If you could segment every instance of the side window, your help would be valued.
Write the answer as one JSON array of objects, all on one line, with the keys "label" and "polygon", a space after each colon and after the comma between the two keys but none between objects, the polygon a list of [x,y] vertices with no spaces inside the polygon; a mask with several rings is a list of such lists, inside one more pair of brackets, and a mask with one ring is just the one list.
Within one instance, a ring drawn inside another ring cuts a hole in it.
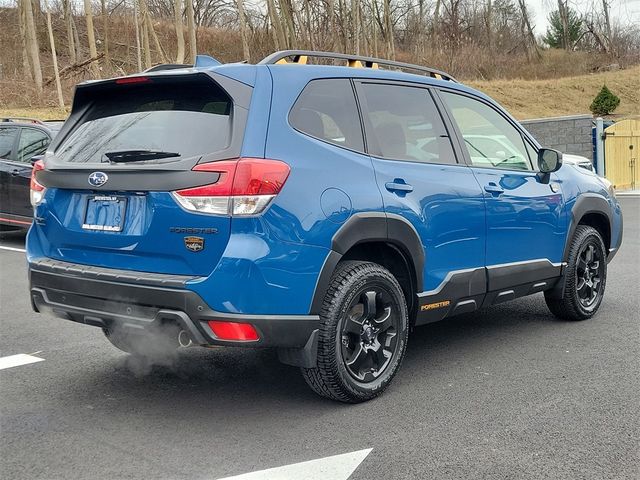
[{"label": "side window", "polygon": [[533,170],[522,134],[498,112],[482,102],[462,95],[445,92],[441,92],[442,97],[450,109],[462,135],[473,166],[517,170]]},{"label": "side window", "polygon": [[18,129],[14,127],[0,127],[0,159],[10,159],[12,156],[15,140]]},{"label": "side window", "polygon": [[311,81],[305,88],[295,103],[289,115],[289,120],[292,126],[301,132],[321,140],[343,147],[359,151],[364,151],[364,143],[359,116],[351,83],[348,79],[321,79]]},{"label": "side window", "polygon": [[21,132],[19,142],[17,160],[23,162],[27,162],[34,156],[44,154],[50,142],[50,137],[43,131],[31,128],[24,128]]},{"label": "side window", "polygon": [[457,163],[447,131],[429,91],[423,88],[373,83],[364,83],[361,88],[365,97],[368,120],[368,124],[373,130],[371,135],[375,140],[383,158],[429,163],[452,164]]}]

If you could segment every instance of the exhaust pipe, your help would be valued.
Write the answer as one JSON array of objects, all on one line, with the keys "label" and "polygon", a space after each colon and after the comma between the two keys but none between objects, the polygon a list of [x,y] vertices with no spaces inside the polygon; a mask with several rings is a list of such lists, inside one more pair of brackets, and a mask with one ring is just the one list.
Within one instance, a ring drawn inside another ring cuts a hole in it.
[{"label": "exhaust pipe", "polygon": [[178,333],[177,338],[179,346],[184,348],[189,347],[193,345],[193,343],[188,332],[184,330],[180,330]]}]

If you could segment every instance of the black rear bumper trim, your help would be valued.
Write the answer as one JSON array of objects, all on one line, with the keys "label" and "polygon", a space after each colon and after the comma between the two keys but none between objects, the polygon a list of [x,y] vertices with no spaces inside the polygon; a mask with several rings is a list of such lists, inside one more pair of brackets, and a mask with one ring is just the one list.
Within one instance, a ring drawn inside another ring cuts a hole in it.
[{"label": "black rear bumper trim", "polygon": [[[116,325],[134,332],[142,333],[146,330],[151,330],[165,322],[176,323],[189,333],[194,344],[203,345],[303,348],[315,330],[319,328],[320,320],[318,315],[250,315],[218,312],[211,309],[196,292],[187,289],[110,280],[95,277],[73,269],[44,270],[40,268],[41,263],[31,263],[29,270],[31,300],[36,311],[51,313],[58,317],[103,328],[110,328]],[[254,342],[229,341],[218,339],[208,326],[210,320],[250,323],[257,329],[260,339]],[[109,278],[118,278],[121,270],[112,270]],[[128,272],[132,276],[140,272]]]}]

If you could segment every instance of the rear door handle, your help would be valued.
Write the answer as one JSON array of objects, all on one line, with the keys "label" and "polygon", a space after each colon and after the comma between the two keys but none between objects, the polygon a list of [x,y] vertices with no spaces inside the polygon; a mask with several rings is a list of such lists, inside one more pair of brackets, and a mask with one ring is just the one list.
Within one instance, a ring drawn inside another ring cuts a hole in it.
[{"label": "rear door handle", "polygon": [[504,193],[504,189],[492,182],[488,183],[490,184],[485,185],[484,190],[489,193],[496,196],[501,194]]},{"label": "rear door handle", "polygon": [[19,169],[14,169],[11,171],[11,175],[14,176],[18,176],[20,172]]},{"label": "rear door handle", "polygon": [[393,182],[387,182],[385,185],[386,189],[391,192],[399,192],[408,193],[413,191],[413,186],[405,183],[397,179]]}]

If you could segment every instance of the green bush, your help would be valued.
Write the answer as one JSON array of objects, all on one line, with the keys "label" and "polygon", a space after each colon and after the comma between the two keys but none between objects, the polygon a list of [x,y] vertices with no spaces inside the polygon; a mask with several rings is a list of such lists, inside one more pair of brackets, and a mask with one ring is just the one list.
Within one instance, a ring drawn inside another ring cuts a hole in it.
[{"label": "green bush", "polygon": [[620,102],[620,98],[614,94],[604,85],[591,104],[590,107],[591,112],[595,115],[607,115],[614,111],[618,106]]}]

